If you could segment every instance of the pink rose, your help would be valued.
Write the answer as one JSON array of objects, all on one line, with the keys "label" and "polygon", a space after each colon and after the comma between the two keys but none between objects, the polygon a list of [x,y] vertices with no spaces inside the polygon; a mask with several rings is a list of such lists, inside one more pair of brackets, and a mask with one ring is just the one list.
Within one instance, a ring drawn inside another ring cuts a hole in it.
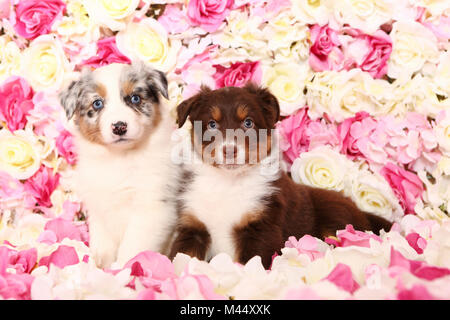
[{"label": "pink rose", "polygon": [[191,24],[202,27],[205,31],[209,32],[213,32],[217,30],[220,26],[229,12],[233,4],[234,0],[190,0],[187,7],[187,15],[189,20]]},{"label": "pink rose", "polygon": [[116,44],[116,39],[114,35],[113,37],[103,38],[97,42],[97,52],[96,56],[94,56],[82,62],[82,65],[87,65],[96,68],[113,63],[121,63],[130,64],[131,60],[120,52]]},{"label": "pink rose", "polygon": [[48,0],[44,1],[40,0],[22,0],[17,4],[15,12],[15,18],[13,22],[14,28],[17,34],[27,39],[33,39],[41,35],[49,33],[53,24],[57,19],[61,18],[66,8],[66,4],[60,0]]},{"label": "pink rose", "polygon": [[382,78],[387,72],[387,62],[392,51],[392,42],[388,34],[381,30],[377,30],[373,35],[368,35],[357,29],[351,28],[344,28],[344,32],[354,38],[345,47],[345,53],[347,57],[345,64],[348,68],[351,65],[355,65],[362,70],[367,72],[372,75],[373,78]]},{"label": "pink rose", "polygon": [[262,71],[260,67],[260,63],[258,62],[245,62],[247,63],[239,62],[234,63],[229,67],[224,67],[221,65],[214,65],[213,67],[217,70],[213,77],[216,82],[216,88],[220,88],[228,86],[242,87],[249,82],[253,82],[257,84],[260,84],[262,76]]},{"label": "pink rose", "polygon": [[168,32],[172,34],[177,33],[181,33],[189,29],[189,24],[186,17],[186,13],[182,10],[181,10],[179,6],[175,4],[167,4],[162,15],[158,18],[158,22],[160,22]]},{"label": "pink rose", "polygon": [[405,170],[397,166],[392,163],[387,163],[381,170],[381,175],[386,179],[393,190],[406,214],[414,214],[414,208],[416,201],[422,194],[424,190],[422,182],[418,176],[411,172]]},{"label": "pink rose", "polygon": [[305,133],[307,126],[307,124],[311,121],[307,114],[307,108],[301,108],[297,113],[286,118],[277,124],[277,128],[279,131],[282,138],[282,142],[281,147],[284,153],[285,158],[291,163],[298,157],[300,153],[308,150],[309,144],[309,138]]},{"label": "pink rose", "polygon": [[50,199],[51,195],[58,185],[60,176],[57,172],[54,176],[51,169],[42,165],[41,168],[30,178],[24,183],[25,189],[35,200],[39,204],[37,205],[43,206],[48,208],[52,206],[51,200]]},{"label": "pink rose", "polygon": [[311,41],[313,44],[310,49],[310,53],[309,62],[313,70],[317,72],[328,70],[339,70],[344,57],[342,51],[338,48],[341,44],[338,37],[338,32],[327,25],[323,26],[322,27],[316,24],[310,29],[311,37]]},{"label": "pink rose", "polygon": [[76,158],[75,147],[73,137],[67,130],[63,130],[60,134],[56,139],[56,147],[58,151],[58,153],[64,157],[67,162],[68,163],[72,165],[76,163]]},{"label": "pink rose", "polygon": [[0,120],[5,121],[9,130],[13,131],[23,129],[27,122],[26,115],[33,109],[34,105],[32,101],[33,97],[33,91],[24,78],[16,76],[10,76],[0,87]]}]

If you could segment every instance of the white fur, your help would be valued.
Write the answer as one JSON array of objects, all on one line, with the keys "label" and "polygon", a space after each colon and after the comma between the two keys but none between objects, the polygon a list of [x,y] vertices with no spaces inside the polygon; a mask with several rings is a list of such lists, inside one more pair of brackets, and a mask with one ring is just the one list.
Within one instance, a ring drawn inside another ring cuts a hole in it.
[{"label": "white fur", "polygon": [[[138,253],[144,250],[161,251],[165,242],[171,233],[176,219],[175,207],[172,201],[162,201],[172,197],[178,173],[176,167],[170,160],[170,137],[173,130],[173,124],[164,105],[161,105],[162,119],[159,125],[151,134],[147,142],[137,150],[117,149],[93,143],[85,139],[73,126],[72,131],[75,137],[78,155],[78,162],[72,179],[74,191],[78,194],[87,210],[90,232],[90,246],[97,265],[105,268],[116,260],[121,266]],[[107,122],[129,120],[129,130],[139,131],[139,119],[135,118],[126,111],[131,109],[121,105],[118,91],[119,72],[112,67],[110,71],[96,75],[96,79],[105,85],[108,91],[116,90],[117,94],[111,95],[111,100],[118,99],[118,101],[109,101],[105,111],[106,113],[112,102],[115,109],[104,118],[106,128],[111,125]],[[138,128],[131,129],[134,125]]]},{"label": "white fur", "polygon": [[262,174],[261,165],[231,170],[221,169],[205,164],[191,165],[194,176],[193,180],[188,189],[182,196],[185,212],[193,215],[205,224],[211,237],[211,245],[207,253],[207,259],[223,252],[229,254],[232,258],[236,258],[236,248],[232,235],[233,227],[241,221],[248,214],[264,208],[263,198],[275,191],[270,183],[279,177],[279,171],[270,175]]}]

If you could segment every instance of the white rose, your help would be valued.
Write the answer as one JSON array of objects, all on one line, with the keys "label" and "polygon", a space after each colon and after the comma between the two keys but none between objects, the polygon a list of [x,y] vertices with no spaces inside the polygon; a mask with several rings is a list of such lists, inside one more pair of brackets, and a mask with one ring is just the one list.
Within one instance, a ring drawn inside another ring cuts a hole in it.
[{"label": "white rose", "polygon": [[229,47],[237,48],[239,47],[250,48],[252,47],[262,49],[267,45],[263,33],[259,28],[259,27],[263,22],[262,18],[258,16],[249,16],[247,12],[239,11],[232,11],[226,18],[227,23],[221,34],[213,35],[214,43],[220,44],[223,48]]},{"label": "white rose", "polygon": [[125,29],[126,26],[125,19],[135,12],[136,9],[139,4],[140,0],[83,0],[83,4],[92,20],[111,29],[112,31],[116,31],[120,30]]},{"label": "white rose", "polygon": [[334,16],[341,25],[347,24],[355,28],[360,29],[366,33],[372,34],[379,29],[381,25],[388,22],[393,18],[398,21],[401,18],[406,18],[411,19],[415,18],[415,10],[408,5],[408,0],[344,0],[342,1],[334,1]]},{"label": "white rose", "polygon": [[392,221],[398,221],[403,215],[403,211],[398,200],[387,182],[381,177],[371,173],[366,170],[362,170],[353,176],[350,189],[349,187],[346,192],[355,202],[359,209],[371,213],[373,213],[386,219]]},{"label": "white rose", "polygon": [[312,24],[317,24],[322,25],[327,24],[332,14],[333,10],[333,0],[291,0],[291,9],[294,16],[297,17],[297,20],[303,23]]},{"label": "white rose", "polygon": [[27,132],[23,130],[18,130],[12,133],[8,130],[0,130],[0,170],[5,171],[13,177],[20,180],[29,178],[39,169],[41,160],[40,151],[37,140],[34,138],[33,133]]},{"label": "white rose", "polygon": [[426,8],[429,13],[433,16],[440,16],[447,13],[447,17],[450,13],[450,7],[448,1],[449,0],[418,0],[416,6],[418,6]]},{"label": "white rose", "polygon": [[437,63],[439,58],[439,52],[437,46],[437,40],[434,34],[420,23],[413,21],[398,21],[393,24],[393,28],[390,34],[393,44],[393,49],[388,64],[388,76],[395,79],[409,79],[413,73],[419,71],[424,67],[426,63]]},{"label": "white rose", "polygon": [[327,146],[320,146],[308,152],[303,152],[294,162],[291,168],[291,174],[292,178],[295,182],[307,185],[313,187],[339,191],[343,190],[347,182],[348,171],[354,169],[353,163],[343,155]]},{"label": "white rose", "polygon": [[269,39],[268,44],[267,43],[269,49],[274,51],[280,48],[286,48],[290,47],[293,43],[297,41],[301,41],[308,38],[309,34],[309,29],[306,24],[296,22],[294,18],[292,17],[291,12],[287,11],[278,15],[275,19],[269,20],[267,25],[262,30],[265,39]]},{"label": "white rose", "polygon": [[262,83],[276,96],[280,103],[281,115],[289,115],[305,105],[306,100],[303,92],[308,78],[312,74],[308,63],[299,64],[293,63],[287,63],[283,64],[276,64],[272,66],[263,65],[263,76]]},{"label": "white rose", "polygon": [[175,66],[178,53],[181,47],[181,43],[179,40],[169,39],[166,31],[162,25],[157,21],[151,18],[146,18],[137,23],[132,22],[128,24],[126,29],[119,32],[116,37],[117,46],[119,50],[133,60],[140,60],[163,72],[170,72]]},{"label": "white rose", "polygon": [[5,35],[0,37],[0,82],[2,82],[11,75],[20,75],[20,71],[22,60],[21,51],[15,42],[11,40],[8,36]]},{"label": "white rose", "polygon": [[312,117],[320,117],[325,112],[329,115],[336,121],[342,121],[347,118],[353,116],[358,112],[365,111],[373,115],[384,115],[393,112],[394,98],[390,85],[387,81],[372,78],[369,74],[358,69],[351,69],[353,70],[340,72],[330,71],[315,73],[313,80],[307,83],[307,89],[306,98],[310,113]]},{"label": "white rose", "polygon": [[52,35],[44,35],[33,40],[28,48],[24,50],[23,61],[23,66],[22,70],[23,74],[35,91],[57,91],[61,87],[65,72],[70,71],[69,64],[61,45]]}]

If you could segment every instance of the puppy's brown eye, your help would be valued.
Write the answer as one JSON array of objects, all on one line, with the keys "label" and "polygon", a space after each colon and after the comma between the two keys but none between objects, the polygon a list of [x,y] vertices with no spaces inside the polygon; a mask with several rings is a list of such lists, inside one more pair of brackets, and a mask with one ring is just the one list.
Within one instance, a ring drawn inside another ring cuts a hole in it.
[{"label": "puppy's brown eye", "polygon": [[245,128],[252,128],[254,125],[254,123],[252,119],[248,118],[246,118],[243,123]]},{"label": "puppy's brown eye", "polygon": [[218,126],[216,121],[212,120],[210,122],[209,120],[207,127],[212,130],[217,129]]}]

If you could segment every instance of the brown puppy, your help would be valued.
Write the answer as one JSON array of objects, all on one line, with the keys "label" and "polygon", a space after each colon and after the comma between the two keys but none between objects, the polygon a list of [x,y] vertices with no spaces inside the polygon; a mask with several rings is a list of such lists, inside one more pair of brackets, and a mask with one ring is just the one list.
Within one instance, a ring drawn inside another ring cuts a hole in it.
[{"label": "brown puppy", "polygon": [[289,236],[301,237],[306,234],[321,238],[332,235],[349,224],[360,230],[370,230],[378,234],[381,229],[390,230],[391,223],[380,217],[360,211],[352,201],[337,192],[313,188],[297,184],[281,170],[277,161],[280,155],[276,142],[274,127],[280,115],[278,100],[267,90],[250,84],[243,88],[230,87],[214,90],[202,88],[201,92],[180,104],[177,109],[179,126],[183,126],[188,117],[192,124],[191,140],[195,159],[203,160],[196,164],[185,164],[186,174],[189,178],[180,195],[179,221],[170,256],[174,257],[179,251],[201,259],[207,259],[221,252],[225,252],[242,264],[257,254],[261,256],[263,264],[268,269],[273,254],[281,249]]}]

